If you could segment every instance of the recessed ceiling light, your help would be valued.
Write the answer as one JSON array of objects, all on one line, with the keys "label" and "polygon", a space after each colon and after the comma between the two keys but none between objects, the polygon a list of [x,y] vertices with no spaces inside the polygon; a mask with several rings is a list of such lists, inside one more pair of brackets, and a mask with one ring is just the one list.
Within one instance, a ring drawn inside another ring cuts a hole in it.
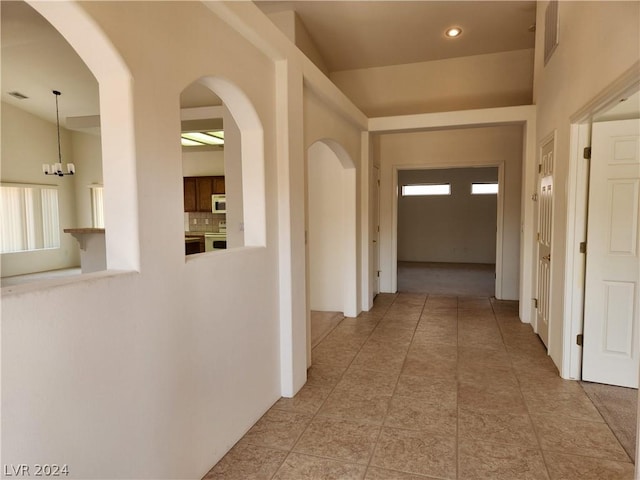
[{"label": "recessed ceiling light", "polygon": [[459,27],[452,27],[448,29],[447,29],[445,33],[445,36],[449,38],[454,38],[459,37],[462,33],[462,29]]}]

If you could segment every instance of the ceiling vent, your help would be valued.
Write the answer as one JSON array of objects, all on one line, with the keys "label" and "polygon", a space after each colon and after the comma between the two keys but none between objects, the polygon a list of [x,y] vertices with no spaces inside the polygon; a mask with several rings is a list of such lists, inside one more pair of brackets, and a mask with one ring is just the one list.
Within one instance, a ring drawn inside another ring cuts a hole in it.
[{"label": "ceiling vent", "polygon": [[11,91],[13,92],[8,92],[9,95],[20,100],[28,99],[29,97],[17,91]]},{"label": "ceiling vent", "polygon": [[558,0],[551,0],[546,8],[545,17],[545,31],[544,54],[544,64],[546,65],[554,52],[558,44],[559,19],[558,14]]}]

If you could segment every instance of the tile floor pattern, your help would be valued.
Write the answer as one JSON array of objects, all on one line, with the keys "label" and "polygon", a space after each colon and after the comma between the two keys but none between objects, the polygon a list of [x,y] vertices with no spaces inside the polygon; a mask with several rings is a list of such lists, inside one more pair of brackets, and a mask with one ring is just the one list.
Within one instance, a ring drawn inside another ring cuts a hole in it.
[{"label": "tile floor pattern", "polygon": [[507,480],[528,479],[598,480],[633,479],[634,465],[577,382],[562,380],[531,327],[518,321],[516,302],[504,302],[478,297],[456,297],[415,294],[379,295],[372,310],[354,318],[345,318],[313,351],[313,362],[307,383],[293,399],[280,399],[204,478],[209,479],[325,479],[410,480],[430,479]]}]

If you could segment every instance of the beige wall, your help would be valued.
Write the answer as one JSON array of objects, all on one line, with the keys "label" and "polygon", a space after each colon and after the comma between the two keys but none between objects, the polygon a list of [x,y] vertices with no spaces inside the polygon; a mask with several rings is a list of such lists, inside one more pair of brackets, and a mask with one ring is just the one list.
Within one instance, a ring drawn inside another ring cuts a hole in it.
[{"label": "beige wall", "polygon": [[346,262],[345,242],[347,225],[345,218],[345,195],[348,190],[343,167],[333,151],[325,143],[317,142],[308,149],[308,227],[310,310],[344,312],[345,277],[343,273]]},{"label": "beige wall", "polygon": [[[105,191],[112,191],[114,200],[132,197],[135,201],[122,208],[106,205],[106,222],[134,219],[138,237],[119,238],[115,245],[107,223],[108,252],[116,254],[139,242],[139,266],[136,271],[96,274],[53,287],[28,285],[2,294],[2,336],[12,341],[2,347],[3,389],[2,462],[35,464],[51,458],[69,463],[73,478],[200,478],[280,396],[280,328],[278,310],[277,212],[267,208],[266,246],[208,253],[185,260],[179,96],[185,86],[207,74],[233,81],[256,111],[264,127],[266,205],[277,204],[275,137],[275,65],[200,2],[84,2],[45,2],[42,6],[60,13],[56,20],[66,26],[65,37],[92,48],[83,50],[88,65],[103,64],[104,48],[93,31],[98,24],[130,70],[133,103],[112,101],[101,105],[102,128],[123,141],[103,149],[105,166],[121,164],[121,158],[111,158],[113,147],[129,143],[135,147],[134,184],[121,181],[131,170],[104,177]],[[111,72],[97,72],[101,95],[113,88]],[[40,162],[55,153],[55,135],[51,135],[51,147],[38,152],[36,171],[41,172]],[[113,121],[130,112],[135,121],[135,129]],[[90,15],[90,21],[82,22],[70,15],[79,8]],[[14,122],[6,122],[3,109],[3,141]]]},{"label": "beige wall", "polygon": [[328,69],[324,60],[316,44],[308,32],[304,24],[296,12],[292,10],[276,12],[268,14],[269,19],[285,34],[287,38],[297,46],[323,73],[328,74]]},{"label": "beige wall", "polygon": [[102,164],[101,153],[101,140],[99,135],[73,131],[71,133],[73,157],[76,164],[76,173],[73,178],[76,185],[75,206],[76,204],[77,218],[76,227],[92,227],[91,195],[89,185],[99,184],[103,184]]},{"label": "beige wall", "polygon": [[224,150],[196,151],[190,151],[187,149],[182,149],[182,156],[183,176],[215,176],[224,175]]},{"label": "beige wall", "polygon": [[[42,163],[52,164],[58,161],[56,125],[25,112],[9,104],[2,103],[1,181],[11,183],[25,183],[58,186],[60,220],[60,248],[3,254],[1,258],[2,265],[1,276],[7,276],[79,266],[80,262],[78,243],[70,235],[62,232],[64,228],[77,227],[76,206],[76,176],[45,176],[42,172]],[[61,148],[63,163],[75,163],[79,172],[82,164],[74,158],[70,132],[61,128]]]},{"label": "beige wall", "polygon": [[471,195],[471,183],[498,182],[498,168],[449,169],[402,170],[398,172],[399,190],[404,185],[419,184],[448,183],[451,187],[451,195],[435,196],[398,196],[398,261],[470,263],[493,264],[496,259],[497,195]]},{"label": "beige wall", "polygon": [[563,351],[564,317],[563,310],[565,305],[563,295],[555,293],[563,291],[565,279],[567,220],[567,204],[566,187],[569,180],[570,130],[570,117],[632,66],[640,57],[640,22],[640,2],[559,2],[559,44],[547,65],[543,63],[544,17],[547,2],[542,2],[538,5],[536,43],[535,86],[537,108],[537,136],[539,142],[555,131],[556,135],[556,158],[553,183],[561,187],[554,198],[552,246],[552,285],[549,342],[549,353],[559,368],[570,351]]},{"label": "beige wall", "polygon": [[[308,159],[309,149],[317,140],[335,144],[334,153],[339,152],[343,166],[347,170],[343,172],[346,177],[341,184],[349,190],[343,194],[343,212],[348,212],[343,219],[345,223],[343,233],[345,237],[349,239],[341,269],[344,280],[344,309],[340,310],[347,316],[356,316],[361,310],[361,248],[360,244],[361,238],[359,227],[361,220],[360,200],[361,196],[360,173],[361,144],[360,129],[343,117],[340,117],[309,88],[305,88],[303,97],[304,133],[305,153]],[[306,175],[307,190],[310,183],[314,181],[309,170]],[[311,217],[309,211],[307,217]]]},{"label": "beige wall", "polygon": [[381,288],[383,292],[392,291],[392,273],[396,268],[394,261],[397,235],[394,222],[396,202],[395,198],[394,171],[400,169],[493,166],[504,164],[504,198],[502,245],[502,270],[498,272],[502,279],[502,291],[497,294],[502,299],[518,299],[519,279],[521,183],[523,148],[523,134],[521,126],[502,126],[465,129],[430,131],[378,135],[374,142],[374,153],[381,166],[380,232]]},{"label": "beige wall", "polygon": [[366,114],[372,117],[485,108],[530,104],[532,99],[533,69],[533,49],[522,50],[401,65],[335,72],[330,73],[331,80]]}]

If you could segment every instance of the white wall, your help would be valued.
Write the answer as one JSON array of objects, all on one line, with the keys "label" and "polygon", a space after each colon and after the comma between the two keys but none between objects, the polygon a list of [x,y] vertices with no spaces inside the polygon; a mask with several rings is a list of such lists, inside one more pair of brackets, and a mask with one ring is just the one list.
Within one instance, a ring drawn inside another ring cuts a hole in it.
[{"label": "white wall", "polygon": [[91,192],[88,186],[94,184],[103,184],[101,145],[101,140],[99,135],[85,133],[72,130],[71,134],[73,159],[76,166],[76,173],[73,178],[76,186],[75,199],[77,218],[76,227],[92,227],[92,220]]},{"label": "white wall", "polygon": [[[353,186],[353,190],[344,198],[343,209],[350,217],[346,217],[345,236],[354,241],[349,241],[349,247],[340,270],[344,278],[344,309],[339,309],[347,316],[355,316],[362,310],[361,301],[361,233],[359,227],[361,220],[360,206],[361,202],[360,167],[356,159],[361,159],[361,146],[360,129],[344,118],[338,117],[311,89],[305,88],[304,93],[304,140],[307,152],[311,145],[320,140],[334,144],[334,149],[341,151],[343,168],[350,164],[345,174],[348,178],[345,182]],[[307,173],[307,189],[314,179]],[[312,214],[307,211],[307,222]]]},{"label": "white wall", "polygon": [[334,152],[324,142],[317,142],[308,149],[308,238],[310,305],[311,310],[320,311],[337,311],[345,313],[345,292],[350,291],[345,284],[347,278],[345,270],[348,266],[346,261],[349,257],[348,240],[355,241],[348,233],[350,227],[347,195],[355,196],[355,185],[350,184],[350,176]]},{"label": "white wall", "polygon": [[[2,102],[1,182],[26,183],[58,186],[60,222],[60,248],[3,254],[1,258],[2,265],[1,276],[7,276],[80,266],[79,248],[76,240],[69,234],[62,233],[63,228],[77,227],[76,206],[76,186],[75,177],[71,176],[60,177],[54,176],[45,176],[42,172],[42,163],[52,164],[58,161],[56,125]],[[61,127],[61,150],[63,163],[76,163],[72,149],[70,132]]]},{"label": "white wall", "polygon": [[182,153],[183,176],[187,177],[192,176],[221,176],[225,174],[224,167],[224,150],[194,151],[183,148]]},{"label": "white wall", "polygon": [[226,212],[227,232],[227,248],[240,247],[244,245],[244,221],[243,194],[247,193],[243,187],[242,169],[243,171],[242,156],[241,133],[237,124],[233,119],[228,109],[225,106],[224,111],[225,150],[224,155],[225,183],[225,194],[228,207]]},{"label": "white wall", "polygon": [[450,169],[400,170],[398,174],[398,186],[410,184],[449,183],[451,187],[451,195],[439,196],[398,196],[398,261],[427,262],[474,263],[493,264],[496,259],[497,195],[471,195],[471,183],[498,182],[498,168]]},{"label": "white wall", "polygon": [[394,250],[396,246],[396,234],[393,208],[397,194],[394,186],[395,172],[399,169],[494,166],[504,163],[504,199],[502,249],[503,253],[501,274],[503,289],[500,295],[504,299],[517,299],[519,282],[521,175],[523,151],[523,135],[521,125],[508,126],[382,134],[374,136],[374,153],[381,166],[381,189],[380,214],[381,218],[380,247],[381,291],[392,292],[392,273],[396,268],[394,261]]},{"label": "white wall", "polygon": [[[68,15],[64,8],[83,8],[103,30],[132,72],[133,103],[108,102],[109,112],[103,111],[104,128],[135,145],[134,186],[115,175],[105,179],[105,189],[113,188],[115,205],[106,205],[108,220],[135,219],[140,245],[139,272],[93,274],[57,286],[33,286],[3,291],[2,306],[2,441],[2,463],[37,463],[50,458],[70,464],[70,478],[200,478],[280,396],[280,327],[278,315],[277,215],[275,209],[267,209],[266,246],[200,255],[184,260],[179,94],[185,86],[204,75],[219,75],[235,83],[248,96],[264,126],[266,203],[273,206],[277,199],[275,140],[274,64],[200,3],[127,3],[115,2],[72,4],[57,2],[42,7],[57,11],[74,38],[92,46],[92,54],[102,55],[91,25]],[[108,122],[122,112],[132,112],[136,129]],[[110,156],[122,143],[103,145],[104,165],[118,165],[121,160]],[[112,253],[139,241],[134,237],[112,245]],[[117,199],[128,199],[135,198],[126,212]],[[94,72],[102,87],[112,79]]]},{"label": "white wall", "polygon": [[[571,116],[578,111],[637,62],[640,57],[640,44],[637,40],[640,36],[640,4],[636,2],[601,2],[559,2],[559,44],[549,62],[545,67],[543,56],[544,34],[544,15],[548,2],[540,2],[537,11],[535,82],[534,92],[537,105],[537,135],[539,143],[556,129],[556,162],[554,168],[554,184],[567,185],[569,177],[570,133]],[[562,348],[565,329],[564,321],[571,321],[563,315],[565,305],[563,295],[556,294],[564,289],[567,258],[567,219],[568,199],[564,192],[554,197],[552,245],[552,266],[549,344],[549,353],[562,372],[563,363],[570,353],[568,348]]]},{"label": "white wall", "polygon": [[531,103],[533,78],[533,49],[522,50],[410,64],[334,72],[330,74],[331,80],[366,114],[372,117],[486,108],[516,105],[527,105]]}]

